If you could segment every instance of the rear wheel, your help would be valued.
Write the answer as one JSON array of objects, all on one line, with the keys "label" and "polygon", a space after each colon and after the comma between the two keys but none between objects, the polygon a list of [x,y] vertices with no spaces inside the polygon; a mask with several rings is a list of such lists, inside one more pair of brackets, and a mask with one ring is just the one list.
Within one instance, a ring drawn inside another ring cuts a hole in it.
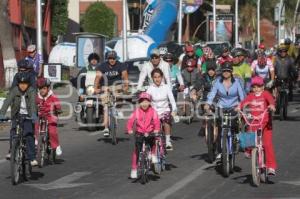
[{"label": "rear wheel", "polygon": [[86,121],[88,126],[87,127],[88,131],[94,131],[95,129],[96,118],[95,117],[95,112],[94,107],[87,107],[86,110]]},{"label": "rear wheel", "polygon": [[117,144],[117,134],[116,136],[117,132],[117,119],[113,114],[112,112],[110,115],[110,126],[109,124],[112,140],[112,144],[115,145]]},{"label": "rear wheel", "polygon": [[208,159],[209,163],[213,163],[213,162],[215,158],[214,141],[214,129],[213,125],[211,121],[207,121],[206,128],[206,137],[207,135],[206,139],[208,151]]},{"label": "rear wheel", "polygon": [[222,142],[222,165],[223,175],[224,177],[228,177],[230,172],[229,154],[227,139],[228,131],[226,128],[223,133]]},{"label": "rear wheel", "polygon": [[20,146],[19,141],[13,140],[12,143],[11,160],[10,159],[11,175],[11,181],[13,185],[15,185],[19,183],[20,178],[20,174],[22,167],[21,169],[22,155],[22,151]]},{"label": "rear wheel", "polygon": [[37,159],[39,167],[42,168],[44,166],[45,158],[46,150],[46,146],[44,140],[44,136],[40,135],[38,139],[37,154]]},{"label": "rear wheel", "polygon": [[156,174],[161,174],[162,168],[162,163],[163,165],[161,154],[160,148],[159,144],[156,144],[156,154],[158,162],[156,163],[154,163],[154,170]]},{"label": "rear wheel", "polygon": [[259,161],[259,153],[257,148],[253,148],[255,149],[252,149],[252,177],[253,185],[257,187],[260,185],[261,173],[261,171]]},{"label": "rear wheel", "polygon": [[140,180],[143,185],[144,184],[147,182],[147,161],[144,153],[143,153],[141,158],[141,162],[140,175],[141,173]]}]

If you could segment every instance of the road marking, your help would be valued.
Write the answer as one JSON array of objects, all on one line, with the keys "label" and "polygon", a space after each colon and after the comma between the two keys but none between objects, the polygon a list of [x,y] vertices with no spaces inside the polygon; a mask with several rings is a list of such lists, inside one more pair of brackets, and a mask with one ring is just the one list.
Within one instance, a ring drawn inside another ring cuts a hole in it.
[{"label": "road marking", "polygon": [[83,177],[91,174],[91,172],[75,172],[71,174],[54,181],[47,184],[25,184],[25,185],[34,187],[38,189],[44,190],[63,189],[68,188],[72,188],[82,186],[90,185],[92,183],[72,183],[70,182],[76,181]]},{"label": "road marking", "polygon": [[300,180],[296,181],[281,181],[281,183],[293,185],[298,186],[300,186]]},{"label": "road marking", "polygon": [[7,162],[7,160],[5,159],[0,159],[0,164]]},{"label": "road marking", "polygon": [[207,168],[211,167],[211,165],[207,164],[206,164],[201,167],[197,169],[191,173],[189,175],[178,182],[174,184],[174,185],[160,193],[153,197],[152,199],[161,199],[166,198],[181,189],[204,173]]}]

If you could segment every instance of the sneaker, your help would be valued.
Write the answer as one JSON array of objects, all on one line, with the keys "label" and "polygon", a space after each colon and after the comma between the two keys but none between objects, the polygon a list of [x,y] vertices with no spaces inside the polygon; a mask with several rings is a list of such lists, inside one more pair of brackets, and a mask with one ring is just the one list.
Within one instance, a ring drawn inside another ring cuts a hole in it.
[{"label": "sneaker", "polygon": [[137,177],[137,170],[136,169],[132,169],[131,172],[131,176],[130,174],[131,179],[136,179]]},{"label": "sneaker", "polygon": [[268,168],[267,171],[267,175],[271,175],[275,176],[276,174],[276,172],[274,168]]},{"label": "sneaker", "polygon": [[57,156],[61,156],[62,155],[62,151],[61,146],[58,146],[55,151]]},{"label": "sneaker", "polygon": [[218,153],[216,157],[217,160],[220,160],[222,155],[221,153]]},{"label": "sneaker", "polygon": [[167,142],[166,145],[166,150],[171,151],[173,150],[173,147],[171,142]]},{"label": "sneaker", "polygon": [[10,160],[11,156],[11,154],[9,153],[5,156],[6,158],[6,160]]},{"label": "sneaker", "polygon": [[30,163],[32,167],[33,165],[33,167],[38,165],[38,164],[37,160],[32,160]]},{"label": "sneaker", "polygon": [[110,129],[106,128],[102,131],[100,132],[102,132],[104,137],[109,137],[110,135],[109,130]]},{"label": "sneaker", "polygon": [[158,163],[158,159],[156,155],[152,155],[152,163],[154,164]]}]

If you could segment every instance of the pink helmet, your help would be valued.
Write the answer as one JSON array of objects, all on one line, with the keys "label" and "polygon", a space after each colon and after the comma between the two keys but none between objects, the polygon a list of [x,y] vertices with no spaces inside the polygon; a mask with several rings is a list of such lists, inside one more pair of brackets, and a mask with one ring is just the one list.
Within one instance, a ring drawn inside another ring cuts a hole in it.
[{"label": "pink helmet", "polygon": [[262,77],[258,76],[256,76],[252,78],[251,81],[251,85],[253,86],[254,85],[263,86],[264,85],[264,81]]},{"label": "pink helmet", "polygon": [[139,98],[138,99],[139,101],[146,100],[151,101],[152,98],[151,95],[145,92],[143,92],[139,94]]}]

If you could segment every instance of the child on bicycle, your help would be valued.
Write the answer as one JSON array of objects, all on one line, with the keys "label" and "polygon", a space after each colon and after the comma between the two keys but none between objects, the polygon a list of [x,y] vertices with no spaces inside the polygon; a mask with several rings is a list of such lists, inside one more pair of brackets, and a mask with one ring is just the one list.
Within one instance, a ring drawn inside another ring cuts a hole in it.
[{"label": "child on bicycle", "polygon": [[[166,140],[166,149],[169,150],[173,150],[173,147],[171,141],[171,131],[172,117],[176,116],[177,109],[176,104],[174,97],[170,88],[167,84],[164,84],[162,80],[163,80],[164,75],[161,69],[157,68],[156,68],[152,70],[151,74],[154,84],[149,87],[147,91],[151,96],[152,98],[151,104],[152,106],[156,111],[159,117],[162,124],[163,130],[165,134]],[[171,103],[171,107],[170,109],[170,105]]]},{"label": "child on bicycle", "polygon": [[[135,122],[136,128],[136,143],[134,151],[132,155],[132,159],[131,178],[133,179],[137,178],[137,162],[138,152],[141,147],[142,141],[139,136],[139,135],[143,135],[147,137],[152,133],[158,133],[160,130],[160,121],[158,115],[155,110],[151,106],[151,95],[145,92],[142,92],[139,96],[139,108],[136,109],[132,114],[129,119],[127,123],[127,130],[128,134],[133,134],[133,127]],[[153,162],[156,157],[153,152],[152,158],[152,162]],[[154,149],[151,150],[154,152]]]},{"label": "child on bicycle", "polygon": [[10,105],[11,109],[12,128],[10,132],[10,147],[9,154],[6,155],[6,159],[10,160],[10,152],[12,145],[12,139],[16,132],[16,128],[19,123],[21,128],[27,144],[27,157],[30,161],[31,166],[37,166],[38,164],[36,158],[34,142],[34,124],[37,120],[36,109],[37,111],[35,98],[36,92],[34,88],[30,86],[31,77],[29,73],[17,73],[16,78],[17,86],[13,87],[10,91],[0,111],[0,119],[3,119]]},{"label": "child on bicycle", "polygon": [[[61,108],[60,102],[59,100],[54,94],[50,87],[50,82],[48,79],[44,78],[40,78],[37,80],[38,94],[36,100],[38,107],[38,114],[40,118],[43,117],[48,121],[48,131],[50,140],[50,144],[52,149],[55,150],[57,156],[60,156],[62,154],[62,150],[60,144],[59,146],[59,141],[57,129],[58,114],[62,113]],[[36,135],[36,139],[38,139],[38,137],[39,123],[36,123],[36,129],[35,133]]]},{"label": "child on bicycle", "polygon": [[[262,77],[256,76],[251,79],[252,92],[248,94],[248,96],[241,102],[240,107],[242,109],[247,107],[251,114],[252,115],[257,117],[262,115],[262,114],[266,109],[270,109],[271,111],[275,111],[275,101],[273,97],[269,92],[264,90],[264,81]],[[272,119],[269,114],[264,117],[263,123],[263,145],[265,150],[267,171],[268,175],[275,175],[275,170],[277,166],[276,162],[275,157],[272,140]],[[246,157],[250,157],[251,151],[247,150],[245,153]],[[255,129],[249,129],[252,130],[257,130]]]}]

